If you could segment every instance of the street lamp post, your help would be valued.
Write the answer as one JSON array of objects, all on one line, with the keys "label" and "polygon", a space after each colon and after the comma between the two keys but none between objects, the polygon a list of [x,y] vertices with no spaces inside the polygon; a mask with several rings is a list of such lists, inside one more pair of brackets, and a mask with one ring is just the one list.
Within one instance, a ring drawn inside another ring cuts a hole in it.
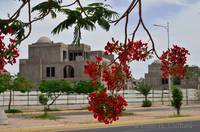
[{"label": "street lamp post", "polygon": [[[159,27],[166,29],[167,33],[168,49],[169,51],[170,45],[170,39],[169,35],[170,37],[169,32],[169,22],[167,22],[167,25],[162,25],[154,24],[154,26]],[[169,74],[168,78],[168,82],[169,96],[169,102],[171,99],[171,77]]]}]

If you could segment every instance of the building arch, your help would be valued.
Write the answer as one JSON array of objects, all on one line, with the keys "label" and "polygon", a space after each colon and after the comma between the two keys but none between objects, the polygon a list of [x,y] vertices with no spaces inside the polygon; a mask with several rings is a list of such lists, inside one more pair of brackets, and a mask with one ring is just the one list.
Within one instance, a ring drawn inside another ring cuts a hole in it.
[{"label": "building arch", "polygon": [[70,65],[66,65],[65,67],[64,65],[63,72],[63,77],[66,78],[73,78],[74,76],[74,68]]}]

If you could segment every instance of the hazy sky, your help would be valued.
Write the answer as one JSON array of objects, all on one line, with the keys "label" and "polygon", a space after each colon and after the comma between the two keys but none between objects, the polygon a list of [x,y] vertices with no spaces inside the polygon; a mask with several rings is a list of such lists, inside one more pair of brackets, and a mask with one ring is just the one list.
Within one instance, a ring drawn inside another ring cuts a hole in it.
[{"label": "hazy sky", "polygon": [[[170,24],[170,39],[171,45],[176,44],[183,46],[189,49],[190,55],[188,59],[188,65],[196,65],[200,66],[200,24],[200,0],[143,0],[143,15],[145,23],[150,31],[156,44],[156,48],[159,54],[161,54],[163,50],[167,49],[167,34],[165,28],[154,27],[153,24],[158,24],[165,25],[168,21]],[[67,30],[57,35],[52,36],[51,31],[56,24],[64,19],[63,16],[59,16],[56,20],[53,20],[49,17],[40,22],[35,23],[31,34],[28,39],[21,44],[20,49],[20,58],[28,58],[28,45],[33,43],[37,41],[39,37],[44,36],[50,37],[52,41],[57,42],[63,42],[67,44],[71,43],[73,36],[73,30],[71,29]],[[106,43],[113,37],[123,42],[124,38],[124,26],[123,28],[124,20],[116,26],[112,26],[110,31],[107,32],[97,27],[96,31],[92,32],[83,32],[82,38],[81,42],[91,45],[92,50],[96,50],[103,49]],[[148,64],[151,64],[155,58],[145,62],[134,62],[131,64],[131,68],[133,75],[133,77],[137,78],[144,77],[144,73],[148,72]],[[9,12],[10,13],[16,9],[19,5],[17,0],[0,0],[0,18],[5,18]],[[127,7],[131,0],[107,0],[107,2],[111,4],[114,10],[120,13],[126,10]],[[137,15],[137,11],[130,15],[129,33],[131,33],[138,19]],[[137,34],[136,39],[139,40],[148,41],[149,39],[142,28]],[[7,70],[13,73],[17,73],[19,70],[19,62],[12,66],[6,66]],[[41,2],[44,0],[31,0],[33,1],[32,5],[39,2]],[[22,18],[25,19],[28,15],[22,12]],[[96,0],[86,0],[90,2]]]}]

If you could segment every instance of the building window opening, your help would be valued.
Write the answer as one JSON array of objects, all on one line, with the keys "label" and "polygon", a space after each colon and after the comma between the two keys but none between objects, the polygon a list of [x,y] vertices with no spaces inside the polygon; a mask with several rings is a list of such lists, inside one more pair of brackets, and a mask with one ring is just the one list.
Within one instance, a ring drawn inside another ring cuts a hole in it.
[{"label": "building window opening", "polygon": [[163,86],[164,84],[168,84],[168,78],[162,78],[162,82]]},{"label": "building window opening", "polygon": [[51,67],[51,77],[55,77],[55,67]]},{"label": "building window opening", "polygon": [[65,51],[63,51],[63,60],[67,59],[67,52]]},{"label": "building window opening", "polygon": [[50,77],[50,67],[47,67],[46,70],[46,76],[49,77]]},{"label": "building window opening", "polygon": [[73,78],[74,76],[74,68],[72,66],[68,65],[66,66],[65,66],[63,70],[63,74],[64,78]]},{"label": "building window opening", "polygon": [[69,59],[70,61],[74,60],[74,56],[73,53],[69,53]]},{"label": "building window opening", "polygon": [[82,52],[73,52],[69,53],[69,60],[71,61],[75,61],[76,60],[76,56],[82,56],[83,55]]},{"label": "building window opening", "polygon": [[55,77],[55,67],[47,67],[46,70],[46,76],[49,77]]}]

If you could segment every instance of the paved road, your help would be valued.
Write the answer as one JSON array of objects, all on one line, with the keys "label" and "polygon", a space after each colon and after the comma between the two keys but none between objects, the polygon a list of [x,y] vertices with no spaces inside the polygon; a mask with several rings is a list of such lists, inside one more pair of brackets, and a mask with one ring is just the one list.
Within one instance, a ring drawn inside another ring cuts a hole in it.
[{"label": "paved road", "polygon": [[193,122],[188,122],[170,123],[161,124],[147,125],[130,126],[116,127],[99,128],[95,129],[80,130],[70,131],[58,131],[61,132],[200,132],[200,121],[191,121]]}]

